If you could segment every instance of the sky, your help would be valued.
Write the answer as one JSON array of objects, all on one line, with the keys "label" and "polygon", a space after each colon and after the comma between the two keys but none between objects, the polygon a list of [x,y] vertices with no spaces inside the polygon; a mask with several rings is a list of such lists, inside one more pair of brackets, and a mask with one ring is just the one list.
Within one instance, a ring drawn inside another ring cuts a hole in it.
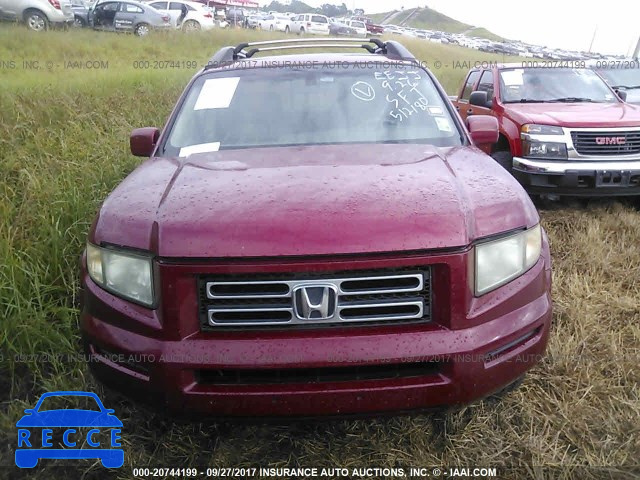
[{"label": "sky", "polygon": [[[400,7],[411,8],[425,5],[462,22],[485,28],[505,38],[519,40],[538,45],[575,50],[588,50],[595,32],[593,51],[609,54],[632,54],[640,35],[640,0],[621,0],[609,3],[602,0],[537,0],[533,1],[485,0],[403,0],[391,2],[387,0],[344,0],[348,8],[362,8],[369,14],[389,11]],[[340,4],[343,0],[305,0],[307,4],[316,7],[326,3]]]}]

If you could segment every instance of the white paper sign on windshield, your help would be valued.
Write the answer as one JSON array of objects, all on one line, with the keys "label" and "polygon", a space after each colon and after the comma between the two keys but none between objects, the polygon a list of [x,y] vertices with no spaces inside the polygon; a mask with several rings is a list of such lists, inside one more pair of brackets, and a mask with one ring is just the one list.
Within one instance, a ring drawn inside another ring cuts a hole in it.
[{"label": "white paper sign on windshield", "polygon": [[501,76],[506,86],[522,86],[524,83],[523,77],[524,71],[523,69],[516,69],[512,70],[505,70],[501,72]]},{"label": "white paper sign on windshield", "polygon": [[192,154],[202,153],[217,152],[220,147],[220,142],[216,142],[214,143],[210,143],[194,145],[186,147],[182,147],[179,153],[179,157],[187,157]]},{"label": "white paper sign on windshield", "polygon": [[193,110],[218,109],[222,109],[229,108],[231,102],[235,94],[240,78],[238,77],[233,77],[229,78],[219,78],[206,80],[201,90]]}]

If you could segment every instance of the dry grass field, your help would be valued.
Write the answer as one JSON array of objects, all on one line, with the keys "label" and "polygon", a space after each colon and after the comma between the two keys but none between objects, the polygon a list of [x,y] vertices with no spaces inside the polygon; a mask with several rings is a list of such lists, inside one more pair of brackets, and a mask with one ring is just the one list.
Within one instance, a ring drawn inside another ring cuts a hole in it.
[{"label": "dry grass field", "polygon": [[[327,421],[275,425],[173,421],[103,390],[74,355],[80,352],[76,310],[77,266],[89,226],[101,201],[139,162],[128,153],[128,134],[133,127],[163,124],[183,86],[195,70],[186,68],[160,69],[133,67],[137,60],[195,60],[203,64],[220,45],[240,43],[246,32],[221,32],[193,35],[152,36],[144,39],[84,31],[50,32],[36,37],[23,29],[3,25],[0,31],[0,345],[0,478],[75,479],[132,478],[132,467],[159,466],[188,466],[443,467],[498,467],[501,478],[569,479],[640,478],[640,211],[632,201],[563,202],[546,207],[540,212],[550,237],[554,264],[554,323],[546,359],[529,373],[521,387],[501,398],[491,398],[455,411],[376,419]],[[95,461],[44,462],[28,473],[13,466],[17,421],[42,393],[53,390],[94,390],[123,422],[124,468],[108,472]],[[501,59],[454,47],[406,41],[422,61],[441,61],[443,66],[433,70],[451,94],[466,72],[452,62]],[[108,60],[108,69],[70,69],[65,61]],[[26,68],[22,61],[37,61],[40,68]],[[250,39],[267,35],[251,33]]]}]

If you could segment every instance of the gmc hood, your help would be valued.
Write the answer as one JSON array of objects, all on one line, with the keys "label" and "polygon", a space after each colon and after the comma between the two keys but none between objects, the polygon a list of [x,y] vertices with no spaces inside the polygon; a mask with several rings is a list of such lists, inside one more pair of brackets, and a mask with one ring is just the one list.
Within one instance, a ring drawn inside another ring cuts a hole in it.
[{"label": "gmc hood", "polygon": [[422,145],[334,145],[233,150],[194,155],[186,159],[149,159],[121,183],[105,202],[90,237],[92,241],[149,250],[163,257],[251,257],[325,255],[409,251],[463,247],[477,239],[517,228],[534,226],[539,220],[535,208],[517,181],[489,157],[474,147],[438,148]]},{"label": "gmc hood", "polygon": [[580,128],[599,127],[640,127],[640,109],[632,105],[621,103],[604,104],[600,103],[538,103],[534,104],[508,104],[504,105],[506,112],[523,124],[527,123]]}]

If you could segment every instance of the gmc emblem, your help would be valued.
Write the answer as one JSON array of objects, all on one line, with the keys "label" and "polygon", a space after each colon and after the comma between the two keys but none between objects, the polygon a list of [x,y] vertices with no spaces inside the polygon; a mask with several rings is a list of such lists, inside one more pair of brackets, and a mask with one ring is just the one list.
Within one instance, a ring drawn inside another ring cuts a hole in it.
[{"label": "gmc emblem", "polygon": [[624,137],[596,137],[595,140],[597,145],[625,145],[626,143],[626,138]]}]

